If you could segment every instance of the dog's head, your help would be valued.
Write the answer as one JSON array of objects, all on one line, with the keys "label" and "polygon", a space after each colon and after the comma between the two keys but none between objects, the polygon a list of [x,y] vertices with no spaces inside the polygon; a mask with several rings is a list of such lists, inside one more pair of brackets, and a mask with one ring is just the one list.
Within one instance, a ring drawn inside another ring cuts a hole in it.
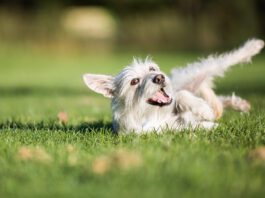
[{"label": "dog's head", "polygon": [[172,90],[169,79],[150,58],[147,58],[143,61],[139,59],[134,59],[132,63],[128,66],[123,69],[118,75],[114,77],[106,75],[86,74],[83,77],[85,83],[90,89],[107,97],[113,98],[117,102],[121,103],[124,108],[137,108],[137,105],[141,105],[141,108],[153,106],[157,106],[162,107],[169,105],[172,101]]},{"label": "dog's head", "polygon": [[106,75],[85,74],[83,77],[86,85],[94,91],[112,99],[113,126],[115,131],[142,131],[149,123],[155,123],[148,127],[155,128],[154,124],[160,126],[160,119],[165,119],[169,114],[172,102],[172,90],[169,78],[164,73],[160,71],[159,67],[149,58],[148,58],[143,61],[139,59],[135,59],[131,64],[123,69],[118,75],[114,77]]}]

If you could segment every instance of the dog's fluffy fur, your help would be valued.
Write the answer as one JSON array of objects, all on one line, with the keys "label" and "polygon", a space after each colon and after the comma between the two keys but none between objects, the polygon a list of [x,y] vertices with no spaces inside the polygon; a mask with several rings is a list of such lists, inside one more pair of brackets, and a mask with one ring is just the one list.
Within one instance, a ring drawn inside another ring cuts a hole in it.
[{"label": "dog's fluffy fur", "polygon": [[178,131],[185,128],[194,128],[198,127],[210,129],[216,126],[215,120],[221,117],[224,108],[229,107],[240,111],[247,112],[251,109],[248,102],[235,95],[229,96],[217,96],[213,90],[213,81],[215,77],[222,76],[227,69],[234,65],[251,61],[251,57],[259,53],[265,44],[262,40],[252,39],[247,41],[244,45],[236,50],[217,56],[210,56],[197,62],[188,65],[184,68],[177,68],[173,69],[170,77],[168,77],[159,69],[158,65],[149,58],[144,60],[134,59],[130,65],[126,67],[115,77],[105,75],[85,74],[83,77],[87,86],[94,91],[112,99],[113,127],[116,132],[125,133],[135,132],[136,133],[142,133],[154,131],[161,132],[165,129],[169,129]]}]

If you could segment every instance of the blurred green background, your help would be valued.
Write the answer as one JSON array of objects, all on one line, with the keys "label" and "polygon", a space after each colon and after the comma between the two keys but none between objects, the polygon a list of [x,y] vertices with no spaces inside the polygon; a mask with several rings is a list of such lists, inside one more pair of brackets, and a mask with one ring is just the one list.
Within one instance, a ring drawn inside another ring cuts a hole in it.
[{"label": "blurred green background", "polygon": [[[94,0],[90,1],[80,0],[0,0],[0,121],[12,117],[23,117],[28,116],[28,120],[43,120],[47,115],[47,111],[70,110],[69,102],[63,103],[58,97],[94,98],[102,104],[106,105],[105,115],[110,120],[109,100],[104,99],[88,90],[82,81],[81,75],[87,72],[94,73],[117,74],[123,67],[131,62],[133,56],[145,57],[150,54],[160,66],[162,70],[168,73],[174,66],[181,66],[212,53],[233,49],[252,37],[264,38],[265,32],[264,12],[265,0],[236,0],[232,1],[224,0],[148,0],[144,1],[136,0]],[[226,76],[226,79],[217,84],[217,93],[230,93],[234,91],[238,94],[264,94],[264,57],[258,56],[254,61],[254,65],[243,67],[238,66]],[[79,106],[71,109],[81,108],[75,117],[81,116],[77,123],[84,119],[81,115],[93,114],[89,120],[104,118],[102,108],[97,108],[93,98],[87,105],[91,108],[84,108],[84,103],[80,102]],[[33,102],[29,102],[33,97],[37,103],[47,104],[40,110],[33,110]],[[76,100],[70,99],[70,104],[77,105]],[[60,104],[57,108],[53,103]]]},{"label": "blurred green background", "polygon": [[172,0],[60,0],[0,0],[0,43],[10,42],[31,44],[37,47],[47,47],[52,48],[56,47],[62,50],[72,50],[77,48],[108,51],[126,49],[146,50],[149,52],[153,50],[215,50],[234,46],[250,37],[264,37],[265,33],[265,0],[259,0]]}]

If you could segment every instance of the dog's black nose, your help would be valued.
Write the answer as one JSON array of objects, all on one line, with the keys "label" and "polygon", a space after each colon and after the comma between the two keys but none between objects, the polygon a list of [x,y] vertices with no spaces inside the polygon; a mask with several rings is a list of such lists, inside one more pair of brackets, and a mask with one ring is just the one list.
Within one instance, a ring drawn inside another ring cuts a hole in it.
[{"label": "dog's black nose", "polygon": [[165,82],[165,76],[161,74],[156,75],[153,79],[153,81],[155,84],[159,84],[159,85]]}]

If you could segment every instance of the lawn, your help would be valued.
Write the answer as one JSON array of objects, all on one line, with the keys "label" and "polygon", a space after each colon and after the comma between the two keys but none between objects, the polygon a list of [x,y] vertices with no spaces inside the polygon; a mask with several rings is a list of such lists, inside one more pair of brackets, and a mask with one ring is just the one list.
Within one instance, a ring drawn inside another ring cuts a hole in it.
[{"label": "lawn", "polygon": [[[242,114],[228,110],[219,122],[219,127],[209,132],[201,130],[176,132],[168,131],[163,134],[138,135],[113,135],[111,131],[111,116],[109,100],[93,93],[86,88],[81,77],[84,72],[116,74],[120,69],[131,61],[133,56],[139,54],[131,52],[119,52],[112,54],[103,54],[80,52],[68,52],[60,53],[50,50],[41,50],[29,47],[4,45],[0,47],[0,197],[265,197],[265,162],[253,153],[256,147],[265,146],[265,55],[260,55],[254,58],[252,65],[238,66],[229,71],[224,79],[219,79],[217,83],[217,92],[228,95],[234,91],[239,95],[251,101],[253,108],[249,114]],[[188,53],[163,53],[153,52],[153,57],[165,72],[169,72],[172,67],[194,61],[198,54]],[[68,120],[65,124],[60,122],[57,116],[59,112],[67,112]],[[146,53],[139,53],[143,58]]]}]

